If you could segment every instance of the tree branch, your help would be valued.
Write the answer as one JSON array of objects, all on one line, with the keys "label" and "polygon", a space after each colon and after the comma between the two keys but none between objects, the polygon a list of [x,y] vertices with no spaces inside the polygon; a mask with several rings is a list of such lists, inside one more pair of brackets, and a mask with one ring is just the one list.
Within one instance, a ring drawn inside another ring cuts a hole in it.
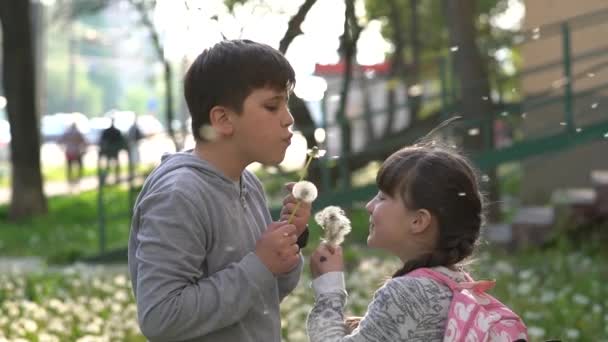
[{"label": "tree branch", "polygon": [[281,40],[279,46],[279,51],[285,54],[289,46],[294,39],[299,35],[303,33],[301,30],[301,25],[305,19],[309,11],[316,2],[316,0],[305,0],[301,6],[296,14],[290,19],[288,24],[288,28],[284,36]]},{"label": "tree branch", "polygon": [[155,8],[155,1],[150,1],[151,6],[146,6],[146,1],[128,0],[131,5],[140,13],[141,19],[142,24],[147,28],[151,36],[154,48],[158,55],[159,60],[163,61],[165,60],[164,53],[164,49],[160,41],[159,35],[149,15],[149,10]]}]

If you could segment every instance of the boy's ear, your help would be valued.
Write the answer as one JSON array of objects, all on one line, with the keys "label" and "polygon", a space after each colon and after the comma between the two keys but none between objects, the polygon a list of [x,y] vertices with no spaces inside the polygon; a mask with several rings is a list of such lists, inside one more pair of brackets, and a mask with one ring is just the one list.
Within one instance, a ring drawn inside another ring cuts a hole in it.
[{"label": "boy's ear", "polygon": [[218,134],[226,136],[232,134],[234,129],[232,121],[230,118],[229,111],[228,109],[222,106],[214,106],[210,111],[209,117],[211,125]]},{"label": "boy's ear", "polygon": [[411,228],[413,233],[422,233],[426,231],[431,225],[432,219],[432,215],[428,210],[424,209],[418,209],[414,214],[411,223]]}]

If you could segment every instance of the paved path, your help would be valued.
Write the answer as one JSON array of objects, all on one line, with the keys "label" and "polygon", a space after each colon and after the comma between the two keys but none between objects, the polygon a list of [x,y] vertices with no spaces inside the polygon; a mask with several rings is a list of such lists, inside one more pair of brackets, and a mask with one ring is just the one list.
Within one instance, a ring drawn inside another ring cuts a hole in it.
[{"label": "paved path", "polygon": [[[83,191],[95,189],[98,187],[97,177],[91,176],[93,177],[86,177],[81,180],[78,186],[71,190],[67,182],[59,181],[49,182],[45,182],[44,186],[45,196],[53,196],[65,194],[72,192]],[[0,189],[0,204],[5,204],[10,202],[11,194],[11,187],[4,187]]]}]

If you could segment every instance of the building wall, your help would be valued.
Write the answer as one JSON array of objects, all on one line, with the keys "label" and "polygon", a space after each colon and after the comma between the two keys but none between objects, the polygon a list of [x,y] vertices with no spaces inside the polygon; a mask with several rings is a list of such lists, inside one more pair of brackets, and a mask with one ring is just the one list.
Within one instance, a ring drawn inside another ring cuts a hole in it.
[{"label": "building wall", "polygon": [[[580,0],[576,1],[554,0],[525,0],[526,16],[524,20],[524,30],[533,30],[537,28],[535,37],[527,37],[521,49],[525,70],[555,62],[558,66],[539,72],[532,73],[522,78],[522,88],[527,98],[547,99],[554,98],[555,102],[545,106],[524,108],[527,114],[524,124],[524,134],[528,137],[541,137],[564,129],[565,115],[563,97],[566,81],[563,66],[563,43],[560,27],[553,25],[551,29],[544,25],[564,21],[580,15],[591,14],[584,19],[574,19],[571,26],[571,50],[573,56],[588,53],[595,50],[606,49],[605,55],[572,62],[572,87],[575,93],[592,89],[608,82],[608,12],[602,15],[602,10],[608,10],[608,0]],[[601,141],[573,148],[565,152],[528,159],[523,162],[522,198],[524,202],[535,203],[546,201],[555,189],[563,187],[582,187],[590,185],[589,174],[592,169],[608,169],[608,158],[600,156],[608,155],[608,140]],[[585,96],[576,96],[573,105],[575,126],[579,127],[608,118],[608,91],[601,91]],[[593,23],[585,28],[584,23]]]}]

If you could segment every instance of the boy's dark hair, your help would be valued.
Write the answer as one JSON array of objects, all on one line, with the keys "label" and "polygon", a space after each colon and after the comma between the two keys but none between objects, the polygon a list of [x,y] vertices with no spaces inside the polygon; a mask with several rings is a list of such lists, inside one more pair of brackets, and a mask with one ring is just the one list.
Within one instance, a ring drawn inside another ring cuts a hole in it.
[{"label": "boy's dark hair", "polygon": [[392,277],[398,277],[420,267],[451,266],[456,265],[472,254],[478,238],[483,220],[483,197],[479,191],[477,174],[467,159],[455,151],[434,142],[425,144],[406,147],[392,154],[383,164],[378,173],[376,181],[380,190],[392,197],[399,195],[409,210],[426,209],[437,219],[439,232],[434,251],[407,262]]},{"label": "boy's dark hair", "polygon": [[227,106],[240,114],[245,98],[256,88],[271,87],[278,90],[291,91],[295,84],[295,72],[285,57],[277,50],[267,45],[247,40],[225,40],[202,52],[192,64],[185,75],[184,84],[185,97],[192,120],[192,134],[197,141],[206,141],[199,131],[202,126],[210,124],[209,117],[210,110],[217,105]]}]

